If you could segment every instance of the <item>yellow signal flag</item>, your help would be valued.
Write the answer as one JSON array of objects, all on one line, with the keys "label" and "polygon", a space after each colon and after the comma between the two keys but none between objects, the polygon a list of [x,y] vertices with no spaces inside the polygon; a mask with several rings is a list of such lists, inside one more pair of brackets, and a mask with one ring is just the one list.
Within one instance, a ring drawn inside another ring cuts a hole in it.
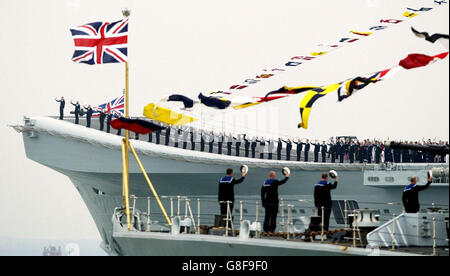
[{"label": "yellow signal flag", "polygon": [[411,18],[416,16],[419,14],[411,12],[406,12],[402,15],[405,17]]},{"label": "yellow signal flag", "polygon": [[325,54],[328,52],[312,52],[311,55],[314,56],[320,56]]},{"label": "yellow signal flag", "polygon": [[315,102],[320,98],[328,94],[336,91],[340,87],[340,83],[336,83],[324,87],[308,91],[304,97],[302,99],[300,103],[300,113],[301,121],[298,125],[298,128],[301,128],[308,129],[308,123],[311,110],[312,107]]},{"label": "yellow signal flag", "polygon": [[156,106],[153,102],[144,107],[143,115],[148,118],[156,121],[171,125],[176,126],[187,124],[193,122],[198,120],[191,116],[177,112],[167,108]]},{"label": "yellow signal flag", "polygon": [[365,36],[369,36],[373,34],[372,32],[362,32],[354,31],[350,31],[350,33],[352,33],[356,35]]}]

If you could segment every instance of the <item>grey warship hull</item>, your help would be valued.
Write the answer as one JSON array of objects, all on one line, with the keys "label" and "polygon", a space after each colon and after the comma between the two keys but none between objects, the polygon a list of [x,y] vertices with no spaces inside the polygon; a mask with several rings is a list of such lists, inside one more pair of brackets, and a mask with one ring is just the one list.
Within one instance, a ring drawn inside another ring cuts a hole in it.
[{"label": "grey warship hull", "polygon": [[375,253],[369,248],[355,248],[329,244],[284,241],[261,239],[253,239],[243,241],[236,237],[230,237],[226,238],[222,237],[205,235],[182,235],[175,237],[167,234],[159,233],[115,233],[114,238],[116,242],[117,249],[122,255],[141,256],[207,256],[326,256],[367,256],[373,254],[380,256],[399,256],[416,255],[408,253],[380,250]]},{"label": "grey warship hull", "polygon": [[[372,183],[367,180],[370,175],[377,174],[377,164],[349,164],[311,163],[287,161],[262,160],[240,157],[234,157],[186,150],[148,143],[143,141],[132,141],[158,193],[163,196],[163,203],[167,211],[171,209],[169,198],[181,195],[194,199],[200,199],[202,207],[211,211],[202,214],[202,222],[212,224],[214,216],[218,212],[217,199],[217,181],[228,167],[238,168],[241,164],[248,164],[250,171],[244,183],[236,187],[236,202],[245,200],[244,211],[244,219],[249,219],[255,216],[255,206],[252,202],[259,201],[260,188],[269,170],[279,171],[284,167],[289,167],[292,174],[290,181],[280,188],[280,193],[286,202],[296,203],[294,216],[307,216],[315,213],[312,200],[313,185],[317,182],[321,172],[331,169],[338,170],[340,177],[339,187],[332,195],[337,202],[347,200],[357,203],[359,208],[379,209],[384,219],[390,219],[394,213],[398,214],[402,212],[402,206],[398,203],[408,176],[417,175],[424,181],[428,164],[406,166],[403,170],[387,172],[397,177],[396,181],[389,183]],[[122,205],[122,190],[121,137],[46,117],[35,117],[16,129],[22,132],[27,157],[32,160],[68,176],[81,195],[95,222],[104,243],[104,248],[111,254],[122,254],[110,246],[118,242],[122,248],[127,247],[127,252],[132,252],[136,241],[113,235],[113,226],[111,219],[115,208]],[[420,195],[425,209],[433,203],[448,209],[448,183],[438,183]],[[131,157],[130,168],[130,193],[140,198],[151,197],[151,192],[137,165]],[[143,252],[136,249],[135,254],[144,255],[174,255],[179,245],[174,241],[157,240],[157,248],[167,246],[164,250],[156,252]],[[164,225],[164,219],[160,214],[156,203],[151,201],[152,219]],[[342,210],[334,210],[332,227],[339,227]],[[146,210],[147,201],[137,201],[137,209]],[[290,254],[287,249],[279,255]],[[223,252],[224,255],[235,255],[231,252]],[[448,168],[448,164],[440,165]],[[235,204],[236,212],[239,207]]]}]

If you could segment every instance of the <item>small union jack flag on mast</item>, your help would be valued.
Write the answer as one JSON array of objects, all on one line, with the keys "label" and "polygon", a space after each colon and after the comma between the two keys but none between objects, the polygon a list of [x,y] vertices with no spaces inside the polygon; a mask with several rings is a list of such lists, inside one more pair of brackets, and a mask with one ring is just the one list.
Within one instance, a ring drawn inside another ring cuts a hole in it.
[{"label": "small union jack flag on mast", "polygon": [[92,116],[95,117],[99,117],[100,115],[100,111],[103,110],[106,112],[111,112],[114,118],[124,117],[124,105],[125,107],[124,100],[124,96],[120,97],[115,99],[107,103],[102,104],[95,107],[93,107],[93,112]]},{"label": "small union jack flag on mast", "polygon": [[111,23],[105,22],[94,22],[70,29],[74,40],[75,50],[72,60],[78,63],[85,63],[91,65],[109,63],[124,63],[128,61],[127,53],[128,33],[128,18]]}]

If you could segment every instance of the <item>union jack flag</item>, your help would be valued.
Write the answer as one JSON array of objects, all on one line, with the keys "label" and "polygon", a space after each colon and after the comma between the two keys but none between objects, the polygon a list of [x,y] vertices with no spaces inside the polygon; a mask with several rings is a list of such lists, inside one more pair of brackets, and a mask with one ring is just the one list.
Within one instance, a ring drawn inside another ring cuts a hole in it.
[{"label": "union jack flag", "polygon": [[100,112],[101,110],[105,110],[107,112],[112,112],[113,117],[117,118],[125,116],[124,115],[124,95],[120,97],[115,99],[110,102],[93,107],[93,112],[92,117],[96,117],[100,116]]},{"label": "union jack flag", "polygon": [[94,22],[70,29],[74,40],[75,50],[72,60],[78,63],[85,63],[91,65],[109,63],[124,63],[128,61],[127,52],[128,24],[128,18],[111,23],[105,22]]}]

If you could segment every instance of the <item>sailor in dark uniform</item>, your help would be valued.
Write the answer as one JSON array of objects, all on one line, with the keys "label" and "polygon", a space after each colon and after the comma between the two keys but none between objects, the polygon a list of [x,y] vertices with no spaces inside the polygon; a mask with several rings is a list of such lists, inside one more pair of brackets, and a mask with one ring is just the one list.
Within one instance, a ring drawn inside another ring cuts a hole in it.
[{"label": "sailor in dark uniform", "polygon": [[375,161],[378,165],[381,161],[381,157],[382,149],[380,144],[378,142],[375,146]]},{"label": "sailor in dark uniform", "polygon": [[309,157],[310,145],[309,140],[306,140],[306,144],[305,142],[304,146],[305,144],[304,148],[305,154],[304,152],[305,157],[304,155],[304,161],[307,162],[308,162]]},{"label": "sailor in dark uniform", "polygon": [[392,149],[386,146],[385,147],[385,161],[388,162],[393,162],[393,160]]},{"label": "sailor in dark uniform", "polygon": [[347,138],[343,143],[344,155],[345,155],[344,158],[344,163],[346,160],[350,160],[350,151],[352,140],[351,140]]},{"label": "sailor in dark uniform", "polygon": [[203,152],[205,151],[205,135],[203,131],[201,131],[200,134],[200,151]]},{"label": "sailor in dark uniform", "polygon": [[165,145],[168,146],[170,141],[171,133],[171,127],[167,127],[165,131]]},{"label": "sailor in dark uniform", "polygon": [[292,143],[290,139],[289,138],[286,142],[285,140],[286,146],[286,160],[289,161],[290,161],[291,157],[292,145]]},{"label": "sailor in dark uniform", "polygon": [[86,111],[86,125],[89,129],[91,125],[91,119],[93,112],[93,110],[89,104],[87,108],[85,106],[84,108]]},{"label": "sailor in dark uniform", "polygon": [[433,178],[434,177],[430,176],[426,185],[420,186],[417,185],[417,176],[416,178],[415,176],[410,178],[411,184],[410,184],[404,188],[402,199],[404,207],[406,213],[415,213],[419,212],[420,208],[419,197],[419,192],[429,188],[431,183],[432,183]]},{"label": "sailor in dark uniform", "polygon": [[104,129],[104,125],[106,114],[104,110],[105,109],[100,109],[99,112],[99,117],[100,131],[103,131]]},{"label": "sailor in dark uniform", "polygon": [[244,138],[243,136],[244,141],[244,145],[245,157],[247,157],[247,159],[250,155],[250,142],[247,138],[245,134],[244,133]]},{"label": "sailor in dark uniform", "polygon": [[243,173],[241,178],[236,180],[234,177],[234,174],[233,169],[229,168],[226,172],[226,176],[222,177],[219,182],[219,186],[218,199],[219,202],[221,215],[226,215],[227,213],[227,205],[226,201],[230,201],[230,210],[232,213],[235,198],[234,197],[234,186],[243,182],[246,176],[246,173]]},{"label": "sailor in dark uniform", "polygon": [[336,153],[337,159],[339,156],[339,162],[342,163],[344,162],[344,151],[343,144],[341,140],[338,140],[336,143]]},{"label": "sailor in dark uniform", "polygon": [[349,139],[344,140],[346,141],[342,141],[342,148],[343,154],[342,158],[344,162],[346,155],[348,158],[350,148],[348,147],[350,147],[349,143]]},{"label": "sailor in dark uniform", "polygon": [[191,146],[191,150],[193,150],[194,152],[195,148],[195,141],[196,143],[195,138],[196,138],[195,133],[193,128],[191,128],[190,131],[190,136]]},{"label": "sailor in dark uniform", "polygon": [[354,146],[355,146],[355,159],[354,157],[355,162],[359,161],[364,158],[362,156],[363,154],[363,149],[361,144],[358,140],[357,142]]},{"label": "sailor in dark uniform", "polygon": [[235,137],[235,152],[236,156],[238,156],[239,158],[240,154],[241,140],[241,135],[238,135],[236,139]]},{"label": "sailor in dark uniform", "polygon": [[349,147],[349,160],[352,165],[354,162],[355,154],[356,146],[353,141],[351,141]]},{"label": "sailor in dark uniform", "polygon": [[344,163],[344,155],[345,155],[343,146],[341,141],[338,140],[336,143],[336,153],[338,157],[339,155],[339,161],[340,163]]},{"label": "sailor in dark uniform", "polygon": [[[446,162],[446,158],[447,154],[446,153],[442,153],[441,155],[440,153],[439,162],[440,163],[444,163]],[[447,143],[446,143],[443,141],[442,141],[438,143],[440,144],[438,145],[443,146],[447,146],[447,147],[449,146],[447,141]]]},{"label": "sailor in dark uniform", "polygon": [[401,150],[396,148],[393,150],[394,156],[394,162],[396,163],[400,163],[401,161]]},{"label": "sailor in dark uniform", "polygon": [[281,160],[282,149],[283,147],[281,138],[279,138],[277,144],[277,160]]},{"label": "sailor in dark uniform", "polygon": [[324,140],[321,146],[321,147],[322,163],[326,163],[326,156],[328,151],[327,150],[328,147],[327,146],[325,141]]},{"label": "sailor in dark uniform", "polygon": [[372,143],[368,142],[367,149],[367,159],[369,164],[373,163],[372,162],[373,152],[374,147]]},{"label": "sailor in dark uniform", "polygon": [[360,156],[359,154],[360,160],[359,158],[360,163],[364,163],[364,160],[366,160],[367,152],[367,148],[365,144],[365,141],[364,143],[360,145]]},{"label": "sailor in dark uniform", "polygon": [[[162,131],[158,131],[156,132],[155,133],[155,140],[156,144],[160,144],[161,132]],[[158,125],[161,125],[159,122]]]},{"label": "sailor in dark uniform", "polygon": [[335,163],[336,159],[336,145],[332,139],[329,144],[330,146],[329,151],[331,155],[331,163]]},{"label": "sailor in dark uniform", "polygon": [[113,116],[111,111],[107,111],[106,121],[107,133],[111,133],[110,132],[111,127],[110,124],[112,120]]},{"label": "sailor in dark uniform", "polygon": [[222,133],[221,132],[218,138],[218,154],[222,154],[222,150],[223,146],[224,137]]},{"label": "sailor in dark uniform", "polygon": [[282,185],[288,181],[290,174],[287,174],[284,179],[280,181],[275,179],[276,174],[273,170],[269,174],[269,178],[263,184],[261,191],[261,197],[262,205],[265,209],[265,216],[263,228],[265,232],[274,232],[276,228],[277,215],[278,211],[279,200],[278,195],[278,187]]},{"label": "sailor in dark uniform", "polygon": [[55,97],[55,101],[60,103],[60,107],[59,109],[60,115],[59,119],[62,120],[63,120],[64,116],[65,101],[64,97],[61,97],[60,101],[59,99],[58,101]]},{"label": "sailor in dark uniform", "polygon": [[297,161],[300,161],[301,159],[301,153],[303,148],[303,144],[299,138],[297,142],[293,142],[297,145],[296,147]]},{"label": "sailor in dark uniform", "polygon": [[232,136],[230,132],[229,136],[224,136],[226,137],[227,149],[227,155],[231,156],[232,152],[233,137]]},{"label": "sailor in dark uniform", "polygon": [[322,206],[324,209],[324,230],[328,232],[329,226],[329,221],[332,208],[331,190],[336,189],[338,182],[338,178],[337,174],[333,184],[328,182],[328,173],[322,173],[322,179],[315,185],[314,190],[314,203],[319,216],[320,216],[322,222]]},{"label": "sailor in dark uniform", "polygon": [[319,160],[319,154],[321,146],[318,142],[317,140],[316,143],[313,143],[314,147],[314,162],[316,162],[316,164]]},{"label": "sailor in dark uniform", "polygon": [[79,117],[81,109],[81,107],[78,101],[75,103],[73,103],[72,101],[70,102],[75,108],[75,109],[73,113],[74,113],[75,119],[75,124],[79,124]]},{"label": "sailor in dark uniform", "polygon": [[250,157],[255,158],[256,158],[256,154],[257,140],[254,136],[251,143],[251,148],[252,156]]},{"label": "sailor in dark uniform", "polygon": [[358,141],[355,146],[356,146],[356,148],[355,161],[361,161],[363,153],[363,149],[361,143]]}]

